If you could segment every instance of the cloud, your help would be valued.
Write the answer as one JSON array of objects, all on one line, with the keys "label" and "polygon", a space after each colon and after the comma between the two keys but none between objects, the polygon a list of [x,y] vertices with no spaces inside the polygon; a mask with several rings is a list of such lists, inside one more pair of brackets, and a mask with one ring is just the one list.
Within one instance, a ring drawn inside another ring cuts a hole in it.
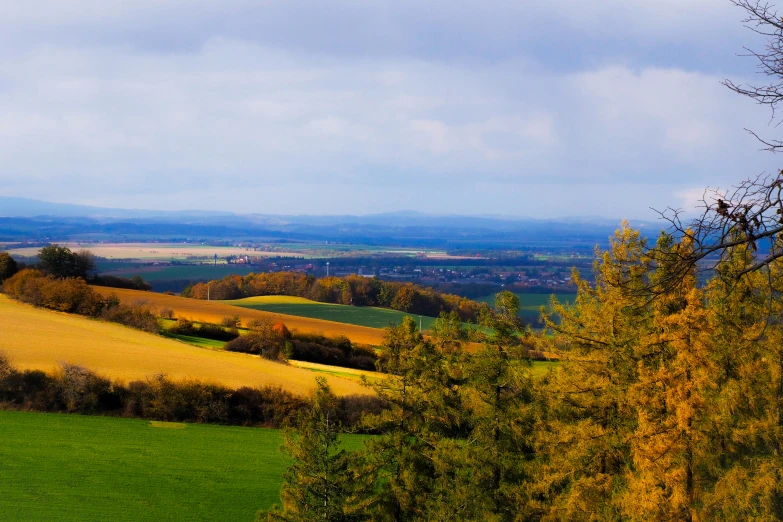
[{"label": "cloud", "polygon": [[648,197],[664,203],[679,189],[734,180],[775,167],[742,128],[766,129],[768,114],[723,88],[714,62],[694,60],[701,53],[735,41],[736,12],[706,1],[531,1],[447,2],[264,1],[191,2],[142,0],[133,3],[77,2],[5,3],[0,10],[0,182],[10,194],[76,202],[254,211],[260,205],[278,212],[343,213],[346,199],[357,213],[412,208],[423,210],[493,212],[499,204],[513,214],[647,213]]}]

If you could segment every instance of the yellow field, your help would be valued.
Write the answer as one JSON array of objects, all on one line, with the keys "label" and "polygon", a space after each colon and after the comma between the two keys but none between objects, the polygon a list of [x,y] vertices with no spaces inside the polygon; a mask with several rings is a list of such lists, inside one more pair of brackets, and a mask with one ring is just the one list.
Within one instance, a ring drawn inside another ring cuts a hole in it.
[{"label": "yellow field", "polygon": [[115,293],[123,303],[145,302],[151,306],[158,308],[169,308],[173,310],[178,318],[184,318],[206,322],[219,322],[223,317],[239,315],[243,325],[247,325],[252,319],[264,319],[281,320],[290,329],[305,333],[318,333],[328,336],[344,335],[354,343],[372,345],[378,345],[382,344],[384,334],[383,330],[328,321],[242,308],[217,301],[208,301],[192,299],[150,292],[100,287],[92,287],[105,296],[111,293]]},{"label": "yellow field", "polygon": [[[278,252],[256,251],[235,247],[226,247],[206,246],[171,243],[162,243],[158,244],[150,243],[82,243],[70,242],[61,244],[75,251],[83,249],[90,250],[94,255],[109,259],[127,259],[151,261],[156,260],[169,261],[173,259],[178,260],[184,260],[193,257],[205,257],[210,258],[215,254],[222,258],[230,255],[237,256],[242,256],[246,255],[255,257],[288,256],[302,255],[289,252]],[[12,255],[31,257],[37,256],[40,247],[8,249],[8,252]]]},{"label": "yellow field", "polygon": [[324,303],[300,297],[279,295],[270,295],[266,296],[259,296],[249,297],[237,300],[232,300],[222,301],[228,304],[236,304],[238,303],[247,305],[260,304],[302,304],[325,305],[329,305],[332,303]]},{"label": "yellow field", "polygon": [[367,377],[370,381],[384,378],[386,374],[356,369],[339,367],[304,361],[290,361],[291,365],[315,372],[335,375],[360,382],[362,376]]},{"label": "yellow field", "polygon": [[[162,373],[176,380],[189,378],[214,382],[231,387],[271,385],[281,387],[293,393],[306,394],[314,387],[316,375],[324,375],[337,395],[372,393],[351,378],[344,378],[327,371],[316,373],[310,370],[267,361],[257,356],[204,349],[114,324],[37,308],[15,302],[0,294],[0,348],[17,368],[51,371],[63,362],[81,365],[104,376],[125,381],[144,379]],[[341,368],[333,368],[338,372],[352,372]]]}]

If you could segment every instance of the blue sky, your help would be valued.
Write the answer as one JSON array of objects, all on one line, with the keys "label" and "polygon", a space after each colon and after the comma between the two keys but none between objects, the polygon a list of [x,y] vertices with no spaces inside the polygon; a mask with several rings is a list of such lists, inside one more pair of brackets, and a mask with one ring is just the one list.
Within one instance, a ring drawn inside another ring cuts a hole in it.
[{"label": "blue sky", "polygon": [[759,48],[761,41],[741,25],[742,12],[727,0],[485,0],[481,1],[243,0],[139,0],[132,2],[30,0],[0,3],[0,188],[2,194],[62,202],[131,208],[208,209],[291,214],[362,214],[409,209],[427,212],[551,217],[581,215],[650,218],[650,208],[692,207],[705,187],[726,187],[745,178],[781,168],[780,162],[742,129],[750,128],[769,138],[780,134],[766,109],[728,91],[719,80],[762,82],[751,59],[738,57],[744,45]]}]

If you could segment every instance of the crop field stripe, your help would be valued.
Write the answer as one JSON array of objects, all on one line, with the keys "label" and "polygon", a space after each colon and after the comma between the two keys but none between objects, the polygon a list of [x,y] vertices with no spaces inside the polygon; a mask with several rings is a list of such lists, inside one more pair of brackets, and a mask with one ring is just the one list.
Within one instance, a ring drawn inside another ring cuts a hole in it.
[{"label": "crop field stripe", "polygon": [[[143,332],[115,324],[37,308],[15,302],[0,294],[0,351],[8,355],[11,363],[21,369],[54,370],[63,362],[80,365],[108,377],[127,381],[144,379],[163,373],[176,380],[191,379],[214,382],[234,388],[245,386],[279,386],[295,394],[307,394],[315,387],[314,373],[298,368],[266,360],[257,356],[193,347],[182,342]],[[354,381],[329,375],[327,379],[335,392],[340,395],[373,393]]]},{"label": "crop field stripe", "polygon": [[421,318],[421,325],[424,330],[430,329],[436,318],[421,316],[383,308],[354,306],[329,303],[321,303],[297,297],[283,296],[265,296],[220,302],[239,307],[273,313],[324,320],[340,323],[373,328],[384,328],[391,324],[400,324],[405,316],[413,318],[418,325]]},{"label": "crop field stripe", "polygon": [[253,319],[261,319],[282,320],[289,329],[295,329],[304,333],[318,333],[329,336],[344,335],[357,344],[380,345],[383,341],[384,333],[382,329],[359,326],[312,318],[267,312],[234,306],[218,301],[205,301],[149,292],[101,287],[93,288],[104,296],[114,293],[125,303],[144,302],[156,308],[171,308],[178,318],[184,318],[200,321],[219,323],[223,317],[238,315],[245,326]]},{"label": "crop field stripe", "polygon": [[[281,437],[277,430],[191,424],[157,423],[133,419],[5,411],[0,411],[0,431],[4,435],[0,449],[0,515],[4,521],[75,521],[94,520],[135,521],[179,520],[188,521],[253,521],[258,510],[278,503],[282,474],[289,461],[279,451]],[[344,436],[343,449],[357,450],[365,436]]]}]

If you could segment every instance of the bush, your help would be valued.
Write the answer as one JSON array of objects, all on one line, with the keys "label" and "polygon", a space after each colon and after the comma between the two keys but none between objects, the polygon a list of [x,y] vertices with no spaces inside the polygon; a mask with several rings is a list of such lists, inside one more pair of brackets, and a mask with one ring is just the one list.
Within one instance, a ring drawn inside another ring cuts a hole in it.
[{"label": "bush", "polygon": [[[5,407],[37,411],[119,415],[146,419],[185,422],[214,423],[279,428],[294,421],[303,409],[309,407],[309,401],[279,388],[270,387],[254,388],[244,387],[234,390],[219,385],[194,381],[174,382],[162,374],[143,381],[134,381],[126,385],[102,377],[80,366],[66,365],[51,375],[38,370],[18,371],[10,365],[6,357],[0,354],[0,402]],[[351,396],[340,399],[337,415],[345,427],[358,427],[363,413],[379,413],[386,405],[377,397]]]},{"label": "bush", "polygon": [[75,278],[56,279],[51,276],[45,276],[42,272],[32,269],[25,269],[3,282],[3,292],[14,299],[34,305],[59,311],[91,316],[97,316],[104,307],[104,300],[87,285],[83,279]]},{"label": "bush", "polygon": [[130,279],[126,278],[109,275],[95,276],[90,282],[95,285],[99,286],[116,288],[136,290],[148,291],[152,288],[150,284],[144,281],[141,277],[137,275]]},{"label": "bush", "polygon": [[275,361],[285,361],[286,357],[284,340],[276,337],[265,336],[257,332],[252,332],[246,335],[238,337],[230,341],[225,345],[224,350],[259,355],[264,358]]},{"label": "bush", "polygon": [[221,325],[225,327],[231,328],[235,328],[240,326],[240,315],[235,315],[233,316],[226,316],[221,319]]},{"label": "bush", "polygon": [[145,305],[137,304],[132,305],[118,304],[115,306],[107,307],[100,316],[104,320],[121,324],[133,328],[152,333],[157,333],[159,329],[157,317],[154,311]]},{"label": "bush", "polygon": [[18,272],[18,265],[14,259],[6,252],[0,252],[0,283],[11,277]]}]

